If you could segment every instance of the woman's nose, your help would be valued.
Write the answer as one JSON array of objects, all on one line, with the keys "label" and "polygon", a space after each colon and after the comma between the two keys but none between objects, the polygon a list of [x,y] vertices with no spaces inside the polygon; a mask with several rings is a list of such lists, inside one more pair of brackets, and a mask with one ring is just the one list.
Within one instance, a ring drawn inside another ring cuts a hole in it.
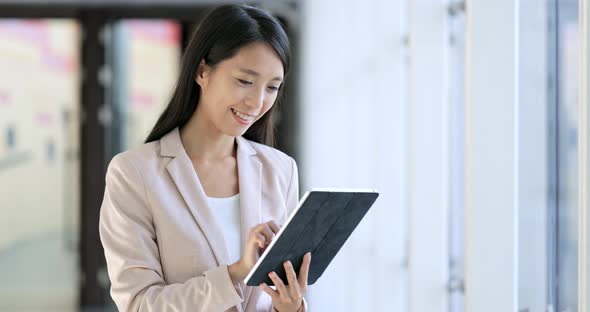
[{"label": "woman's nose", "polygon": [[251,95],[249,96],[248,101],[246,101],[248,106],[252,107],[254,109],[258,109],[263,106],[264,100],[265,95],[264,90],[255,90],[257,91],[253,91]]}]

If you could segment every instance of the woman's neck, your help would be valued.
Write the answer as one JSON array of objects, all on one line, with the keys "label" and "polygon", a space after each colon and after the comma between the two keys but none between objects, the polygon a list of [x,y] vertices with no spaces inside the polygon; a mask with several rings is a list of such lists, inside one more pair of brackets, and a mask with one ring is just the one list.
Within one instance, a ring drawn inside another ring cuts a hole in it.
[{"label": "woman's neck", "polygon": [[196,112],[187,123],[180,130],[180,134],[181,140],[186,152],[191,159],[199,161],[212,161],[223,160],[229,157],[235,157],[236,151],[236,146],[235,137],[226,135],[217,130],[213,124],[199,118]]}]

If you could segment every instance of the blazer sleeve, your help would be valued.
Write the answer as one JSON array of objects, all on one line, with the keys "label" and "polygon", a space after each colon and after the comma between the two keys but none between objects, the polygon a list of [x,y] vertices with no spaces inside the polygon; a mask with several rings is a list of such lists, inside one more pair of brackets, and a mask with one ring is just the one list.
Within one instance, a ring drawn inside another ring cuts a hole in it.
[{"label": "blazer sleeve", "polygon": [[[296,209],[299,201],[299,189],[298,168],[296,162],[293,158],[290,158],[291,167],[290,182],[288,187],[286,199],[287,217],[289,217],[292,212]],[[301,307],[300,312],[307,312],[307,304],[305,298],[303,298],[302,309]],[[278,311],[272,306],[270,311],[275,312]]]},{"label": "blazer sleeve", "polygon": [[232,283],[227,266],[220,266],[205,272],[201,276],[192,278],[183,283],[166,285],[163,277],[152,214],[149,205],[145,186],[140,172],[125,154],[118,154],[111,162],[107,170],[105,191],[100,213],[99,230],[106,259],[108,273],[111,283],[111,295],[120,311],[224,311],[243,302],[243,295],[240,286]]}]

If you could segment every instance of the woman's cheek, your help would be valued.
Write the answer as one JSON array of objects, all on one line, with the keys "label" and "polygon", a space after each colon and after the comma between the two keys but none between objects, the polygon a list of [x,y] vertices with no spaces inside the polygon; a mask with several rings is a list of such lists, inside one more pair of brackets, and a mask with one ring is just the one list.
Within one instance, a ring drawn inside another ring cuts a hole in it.
[{"label": "woman's cheek", "polygon": [[264,103],[263,109],[264,113],[268,112],[272,107],[274,105],[275,99],[273,99],[269,101]]}]

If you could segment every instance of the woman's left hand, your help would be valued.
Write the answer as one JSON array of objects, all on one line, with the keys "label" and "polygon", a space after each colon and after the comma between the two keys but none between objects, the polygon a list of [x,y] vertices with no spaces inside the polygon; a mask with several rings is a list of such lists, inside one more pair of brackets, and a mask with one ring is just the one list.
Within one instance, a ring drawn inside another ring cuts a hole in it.
[{"label": "woman's left hand", "polygon": [[303,297],[307,291],[308,275],[311,258],[311,253],[308,252],[304,257],[299,272],[298,278],[290,261],[287,261],[283,264],[285,269],[289,285],[287,287],[275,272],[268,273],[276,288],[276,290],[274,290],[264,283],[260,285],[261,289],[270,296],[271,295],[273,307],[280,312],[295,312],[301,310],[303,303]]}]

